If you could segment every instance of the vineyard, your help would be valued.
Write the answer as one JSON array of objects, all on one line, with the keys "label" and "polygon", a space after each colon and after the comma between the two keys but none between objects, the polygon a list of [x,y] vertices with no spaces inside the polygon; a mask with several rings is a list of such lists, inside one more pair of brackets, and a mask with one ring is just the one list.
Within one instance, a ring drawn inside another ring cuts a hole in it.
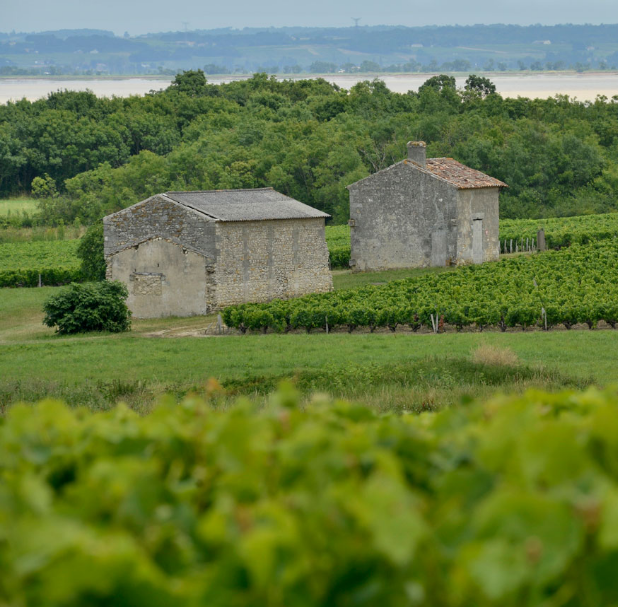
[{"label": "vineyard", "polygon": [[415,332],[424,326],[440,333],[445,323],[459,330],[472,325],[481,331],[487,327],[499,327],[502,331],[518,327],[522,329],[537,325],[547,329],[562,323],[567,329],[582,322],[592,329],[602,320],[614,327],[618,321],[618,244],[611,240],[542,254],[504,259],[498,262],[465,267],[454,271],[391,282],[381,286],[366,286],[358,289],[313,295],[286,301],[278,300],[264,304],[245,304],[226,308],[222,314],[226,324],[243,332],[249,330],[278,331],[346,328],[350,332],[360,327],[368,327],[372,332],[378,327],[387,327],[393,331],[399,326],[407,326]]},{"label": "vineyard", "polygon": [[[529,250],[536,241],[538,229],[543,228],[545,232],[546,244],[548,248],[555,249],[565,248],[575,244],[586,244],[601,240],[612,239],[618,237],[618,213],[546,219],[520,219],[514,220],[500,219],[500,248],[502,253]],[[346,226],[326,226],[326,238],[330,254],[331,266],[335,268],[348,268],[350,256],[350,228]]]},{"label": "vineyard", "polygon": [[575,244],[586,244],[597,241],[616,238],[618,234],[618,213],[543,219],[522,219],[514,220],[504,219],[500,221],[500,239],[504,246],[505,240],[510,246],[510,241],[521,243],[535,240],[539,229],[544,228],[547,247],[556,249],[568,247]]},{"label": "vineyard", "polygon": [[76,255],[78,240],[44,241],[0,244],[0,287],[36,287],[39,283],[39,276],[43,285],[56,285],[81,280],[80,262]]},{"label": "vineyard", "polygon": [[122,406],[98,414],[52,401],[12,407],[0,427],[0,500],[2,580],[0,604],[39,607],[78,605],[298,607],[353,605],[359,607],[511,607],[550,605],[585,607],[617,604],[616,559],[618,552],[618,400],[615,391],[550,394],[536,391],[522,397],[502,397],[421,415],[379,415],[365,406],[319,399],[300,408],[298,397],[290,388],[272,396],[269,406],[259,407],[248,401],[221,408],[193,397],[180,404],[161,405],[143,417]]}]

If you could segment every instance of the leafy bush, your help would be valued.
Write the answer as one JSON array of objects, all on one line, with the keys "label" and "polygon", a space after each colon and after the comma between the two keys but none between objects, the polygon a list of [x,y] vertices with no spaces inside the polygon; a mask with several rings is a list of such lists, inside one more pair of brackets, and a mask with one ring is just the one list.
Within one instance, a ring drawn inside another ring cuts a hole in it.
[{"label": "leafy bush", "polygon": [[338,225],[336,226],[327,226],[325,229],[325,235],[330,257],[330,263],[332,268],[349,268],[350,254],[351,249],[350,242],[350,228],[346,225]]},{"label": "leafy bush", "polygon": [[104,228],[103,223],[99,221],[90,226],[85,234],[80,240],[76,253],[81,262],[81,270],[86,280],[91,280],[98,281],[105,280],[106,272],[106,264],[104,256]]},{"label": "leafy bush", "polygon": [[93,331],[121,332],[130,330],[130,318],[131,314],[125,302],[128,295],[128,291],[125,285],[117,281],[106,281],[97,283],[73,284],[52,296],[44,304],[45,317],[43,323],[50,327],[57,327],[58,334],[66,334]]},{"label": "leafy bush", "polygon": [[574,607],[616,604],[615,566],[618,555],[618,396],[593,390],[583,393],[532,393],[523,397],[499,397],[490,401],[418,416],[379,415],[362,406],[323,400],[301,409],[293,392],[279,392],[265,409],[246,402],[222,410],[193,398],[179,406],[162,404],[144,418],[123,407],[95,414],[51,401],[11,408],[0,428],[0,517],[2,521],[0,602],[26,606],[95,605],[167,606],[240,605],[247,607],[316,607],[325,605],[451,607],[515,607],[565,604]]}]

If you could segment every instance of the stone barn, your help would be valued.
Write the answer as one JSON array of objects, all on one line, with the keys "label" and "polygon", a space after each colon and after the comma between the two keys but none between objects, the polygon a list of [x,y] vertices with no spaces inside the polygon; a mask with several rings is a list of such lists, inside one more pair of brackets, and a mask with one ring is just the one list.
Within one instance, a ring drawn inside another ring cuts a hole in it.
[{"label": "stone barn", "polygon": [[328,215],[269,188],[264,189],[173,192],[159,194],[104,218],[104,247],[108,279],[123,281],[129,288],[128,305],[136,318],[203,315],[229,305],[247,302],[261,302],[332,290],[324,228]]},{"label": "stone barn", "polygon": [[473,263],[499,259],[499,192],[506,184],[449,158],[426,159],[426,147],[424,142],[409,142],[408,147],[408,158],[349,186],[350,200],[351,252],[350,265],[356,270],[361,271]]}]

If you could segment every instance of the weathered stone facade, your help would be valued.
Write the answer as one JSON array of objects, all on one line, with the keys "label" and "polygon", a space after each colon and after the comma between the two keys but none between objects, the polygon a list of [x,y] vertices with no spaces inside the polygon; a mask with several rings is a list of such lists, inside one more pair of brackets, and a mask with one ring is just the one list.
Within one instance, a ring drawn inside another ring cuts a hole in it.
[{"label": "weathered stone facade", "polygon": [[219,308],[248,301],[261,302],[276,298],[285,299],[315,292],[327,292],[332,290],[332,279],[328,264],[328,250],[325,243],[324,219],[302,219],[220,223],[217,226],[216,304]]},{"label": "weathered stone facade", "polygon": [[425,159],[425,145],[421,142],[409,143],[409,158],[350,186],[351,265],[355,270],[362,271],[470,263],[479,263],[499,258],[499,190],[506,185],[449,159]]},{"label": "weathered stone facade", "polygon": [[[332,290],[332,280],[328,265],[328,253],[324,232],[325,214],[306,212],[307,217],[255,220],[222,220],[174,201],[166,195],[158,195],[104,219],[107,279],[124,281],[129,290],[128,305],[136,318],[206,314],[229,305],[247,302],[261,302]],[[288,210],[280,200],[280,208],[275,212],[264,211],[264,215],[302,214],[297,205]],[[248,215],[255,216],[257,211],[253,207]]]}]

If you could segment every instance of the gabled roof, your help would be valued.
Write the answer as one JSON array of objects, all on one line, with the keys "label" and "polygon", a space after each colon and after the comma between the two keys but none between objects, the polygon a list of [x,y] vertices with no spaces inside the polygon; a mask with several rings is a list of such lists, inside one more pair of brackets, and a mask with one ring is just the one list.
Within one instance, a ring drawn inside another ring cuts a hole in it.
[{"label": "gabled roof", "polygon": [[182,192],[168,192],[162,195],[178,203],[201,213],[217,221],[228,222],[286,219],[325,218],[331,216],[282,194],[271,188],[255,189],[221,190]]},{"label": "gabled roof", "polygon": [[459,189],[465,189],[498,188],[508,187],[508,185],[501,181],[464,165],[451,158],[431,158],[426,160],[426,166],[424,167],[411,160],[406,159],[348,186],[348,188],[363,181],[372,179],[375,175],[388,172],[395,167],[402,166],[406,166],[430,175],[448,183]]},{"label": "gabled roof", "polygon": [[[505,183],[460,163],[451,158],[434,158],[426,160],[426,165],[425,170],[438,177],[447,181],[459,189],[473,189],[503,187],[509,187]],[[415,166],[422,168],[418,165]]]}]

